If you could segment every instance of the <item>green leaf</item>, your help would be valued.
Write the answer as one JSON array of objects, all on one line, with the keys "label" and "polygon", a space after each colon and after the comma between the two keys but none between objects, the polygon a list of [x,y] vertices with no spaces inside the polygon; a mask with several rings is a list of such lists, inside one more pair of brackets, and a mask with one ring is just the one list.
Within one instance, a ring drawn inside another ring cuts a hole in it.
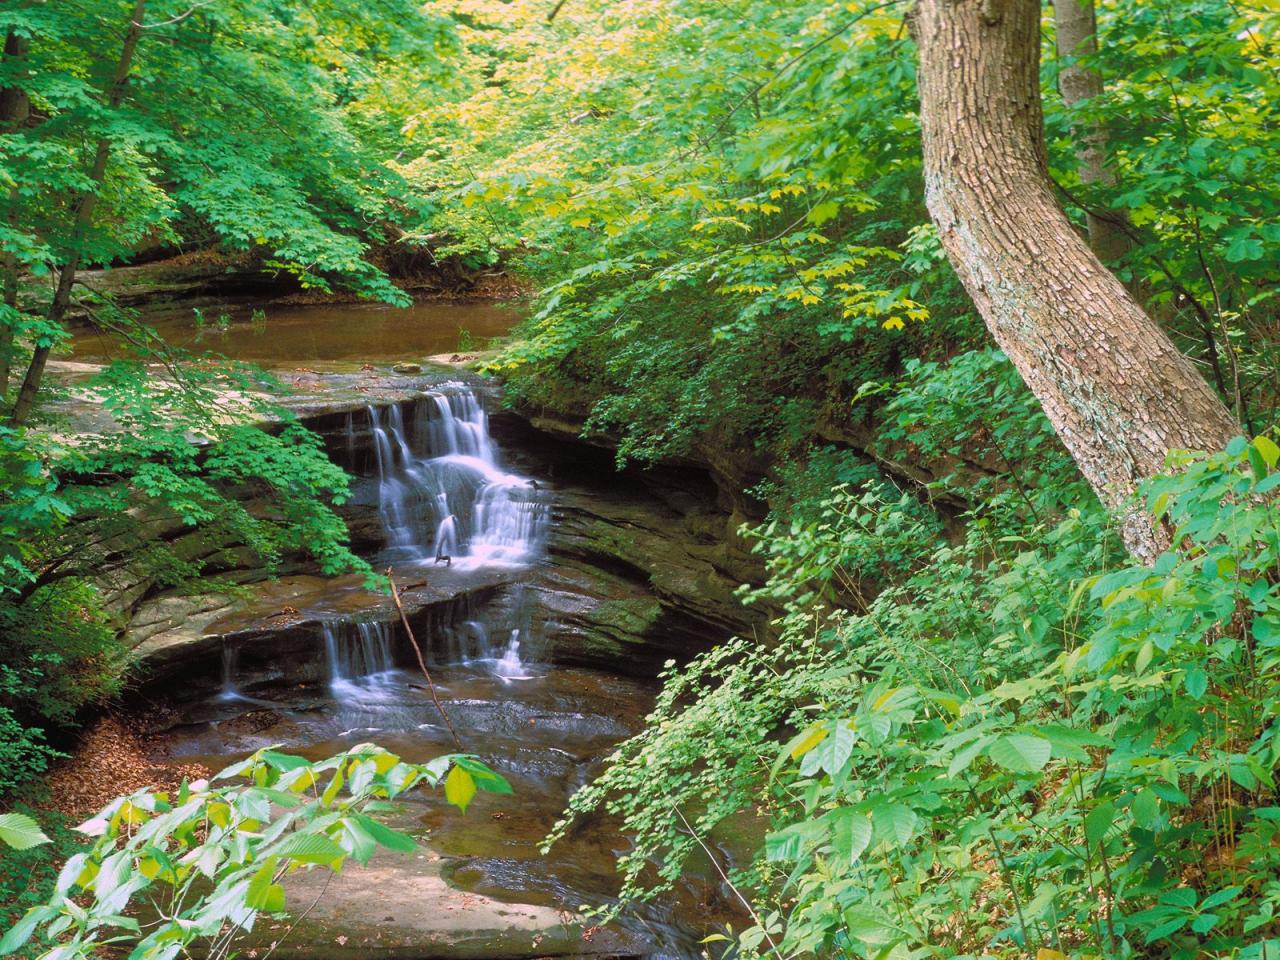
[{"label": "green leaf", "polygon": [[1252,443],[1259,453],[1268,468],[1274,469],[1280,460],[1280,447],[1264,434],[1254,438]]},{"label": "green leaf", "polygon": [[267,749],[259,755],[262,760],[278,771],[285,772],[308,766],[310,761],[302,757],[275,752]]},{"label": "green leaf", "polygon": [[290,859],[298,863],[332,864],[346,859],[346,851],[331,839],[319,833],[297,832],[287,836],[278,844],[269,850],[270,855]]},{"label": "green leaf", "polygon": [[811,751],[804,757],[800,767],[800,773],[805,776],[810,776],[820,769],[833,776],[844,767],[852,753],[857,737],[848,724],[842,721],[835,721],[830,724],[830,733]]},{"label": "green leaf", "polygon": [[1130,805],[1130,813],[1137,825],[1145,829],[1150,828],[1159,811],[1159,799],[1152,790],[1143,790],[1136,795]]},{"label": "green leaf", "polygon": [[1199,700],[1203,697],[1207,689],[1208,679],[1206,672],[1201,668],[1197,667],[1187,670],[1182,683],[1188,694],[1192,699]]},{"label": "green leaf", "polygon": [[472,774],[462,767],[455,764],[450,771],[445,781],[445,792],[446,800],[464,812],[478,790]]},{"label": "green leaf", "polygon": [[851,937],[871,945],[886,945],[903,940],[911,936],[911,932],[900,926],[885,914],[862,907],[858,907],[845,911],[844,918],[846,930]]},{"label": "green leaf", "polygon": [[831,846],[833,853],[845,863],[850,865],[856,862],[870,845],[873,834],[873,826],[870,818],[863,812],[847,807],[832,811],[824,817],[831,822],[832,832]]},{"label": "green leaf", "polygon": [[35,820],[28,816],[16,813],[0,814],[0,840],[15,850],[24,850],[50,842],[49,838],[44,834]]},{"label": "green leaf", "polygon": [[809,210],[807,217],[810,222],[816,226],[820,226],[825,223],[835,218],[839,213],[840,207],[839,203],[832,201],[826,201],[817,204]]},{"label": "green leaf", "polygon": [[919,819],[918,815],[909,807],[900,803],[880,801],[871,809],[871,816],[877,832],[883,840],[901,845],[907,844],[915,834]]},{"label": "green leaf", "polygon": [[988,749],[988,754],[994,762],[1011,771],[1021,773],[1031,773],[1038,772],[1049,762],[1053,748],[1047,739],[1027,734],[1011,734],[1000,737],[992,743]]},{"label": "green leaf", "polygon": [[271,912],[278,912],[285,908],[285,894],[282,886],[272,880],[278,863],[272,857],[255,874],[249,884],[245,901],[249,908]]},{"label": "green leaf", "polygon": [[1108,800],[1096,806],[1087,816],[1084,825],[1086,841],[1091,846],[1096,845],[1102,841],[1109,829],[1115,821],[1116,813],[1114,805]]},{"label": "green leaf", "polygon": [[803,857],[811,845],[821,839],[827,829],[827,824],[821,821],[805,820],[768,834],[765,839],[766,858],[771,861],[795,861]]},{"label": "green leaf", "polygon": [[16,924],[8,930],[0,940],[0,956],[11,954],[24,945],[38,926],[56,914],[54,909],[46,905],[42,905],[29,909]]},{"label": "green leaf", "polygon": [[392,829],[370,817],[360,815],[355,818],[367,833],[379,844],[384,847],[398,852],[411,853],[418,849],[418,843],[410,835]]},{"label": "green leaf", "polygon": [[1251,469],[1256,480],[1260,481],[1266,477],[1268,473],[1267,465],[1261,453],[1255,445],[1251,445],[1248,449],[1248,457]]},{"label": "green leaf", "polygon": [[1226,903],[1234,899],[1242,892],[1244,888],[1239,886],[1234,886],[1216,892],[1207,897],[1200,905],[1200,910],[1209,910]]}]

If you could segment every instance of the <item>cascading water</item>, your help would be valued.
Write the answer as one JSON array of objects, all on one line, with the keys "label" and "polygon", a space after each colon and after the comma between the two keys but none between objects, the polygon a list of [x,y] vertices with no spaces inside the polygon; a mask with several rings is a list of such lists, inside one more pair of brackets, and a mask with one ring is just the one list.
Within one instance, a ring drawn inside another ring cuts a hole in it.
[{"label": "cascading water", "polygon": [[238,670],[239,650],[224,639],[221,652],[222,680],[222,688],[218,699],[226,701],[232,701],[242,699],[242,695],[237,684],[236,675]]},{"label": "cascading water", "polygon": [[327,621],[321,627],[325,648],[325,658],[330,690],[337,701],[344,702],[362,702],[374,697],[389,684],[394,667],[392,626],[388,623],[340,621]]},{"label": "cascading water", "polygon": [[379,511],[387,542],[386,558],[393,563],[449,562],[469,569],[526,564],[539,557],[549,517],[547,506],[533,481],[501,469],[481,398],[466,386],[451,386],[418,403],[413,412],[413,431],[407,430],[403,407],[369,408],[379,490]]}]

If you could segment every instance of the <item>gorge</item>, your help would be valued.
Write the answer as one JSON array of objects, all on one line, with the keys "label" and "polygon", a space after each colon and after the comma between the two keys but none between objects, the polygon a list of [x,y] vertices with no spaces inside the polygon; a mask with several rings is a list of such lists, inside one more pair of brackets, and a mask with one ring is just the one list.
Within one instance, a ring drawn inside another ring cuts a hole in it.
[{"label": "gorge", "polygon": [[[376,571],[392,571],[431,677],[423,677],[398,612],[385,593],[358,576],[326,578],[300,570],[274,580],[247,583],[239,596],[143,590],[130,626],[146,699],[163,704],[166,723],[149,723],[157,762],[217,769],[266,745],[318,759],[361,742],[373,741],[414,762],[452,750],[450,723],[466,749],[511,781],[514,796],[479,796],[465,816],[448,813],[442,799],[423,795],[394,816],[397,826],[423,838],[418,859],[389,855],[332,883],[281,950],[292,956],[517,958],[539,956],[697,958],[699,940],[735,917],[712,863],[691,872],[675,895],[599,928],[581,910],[610,905],[617,888],[613,853],[628,843],[615,820],[593,822],[543,856],[537,849],[574,790],[588,781],[614,743],[639,731],[653,698],[655,672],[668,657],[686,658],[749,618],[732,597],[736,582],[704,528],[719,512],[713,483],[693,470],[618,474],[607,453],[540,433],[500,405],[497,386],[464,370],[415,357],[416,374],[398,375],[388,367],[409,357],[378,357],[375,363],[277,356],[275,373],[287,382],[298,359],[311,363],[287,401],[322,436],[332,459],[353,475],[352,499],[343,510],[357,546]],[[388,888],[416,907],[379,913]],[[433,703],[431,681],[447,717]]]}]

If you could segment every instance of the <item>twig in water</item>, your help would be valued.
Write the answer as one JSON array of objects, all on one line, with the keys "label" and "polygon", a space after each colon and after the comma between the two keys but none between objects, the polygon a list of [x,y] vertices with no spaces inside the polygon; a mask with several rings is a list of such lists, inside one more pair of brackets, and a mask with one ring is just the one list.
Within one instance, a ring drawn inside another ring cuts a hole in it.
[{"label": "twig in water", "polygon": [[420,668],[426,679],[431,696],[447,727],[458,750],[462,751],[463,747],[452,723],[444,707],[438,697],[434,683],[429,672],[421,649],[413,632],[401,602],[394,578],[393,568],[389,567],[387,573],[392,597],[403,625],[414,649]]},{"label": "twig in water", "polygon": [[725,884],[729,887],[746,909],[752,918],[756,922],[773,951],[781,959],[783,955],[769,933],[765,921],[758,914],[736,885],[733,884],[725,871],[720,865],[715,855],[687,819],[684,814],[674,802],[670,802],[670,806],[682,822],[689,833],[702,849]]}]

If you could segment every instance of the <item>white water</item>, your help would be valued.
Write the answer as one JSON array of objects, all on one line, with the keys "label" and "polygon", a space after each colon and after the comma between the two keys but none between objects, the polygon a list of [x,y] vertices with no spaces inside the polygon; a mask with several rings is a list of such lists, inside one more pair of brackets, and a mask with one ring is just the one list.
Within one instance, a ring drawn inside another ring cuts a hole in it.
[{"label": "white water", "polygon": [[346,621],[329,621],[322,624],[329,688],[335,699],[341,702],[367,702],[370,698],[375,699],[390,686],[394,670],[393,641],[393,629],[390,623]]},{"label": "white water", "polygon": [[379,490],[379,512],[386,539],[386,558],[394,563],[447,564],[473,569],[527,564],[540,557],[550,512],[532,480],[503,470],[489,432],[487,415],[479,397],[466,386],[453,386],[418,402],[412,413],[412,430],[407,428],[402,406],[369,409]]},{"label": "white water", "polygon": [[[452,385],[415,403],[407,421],[402,405],[368,408],[378,487],[378,509],[386,541],[385,560],[399,566],[416,565],[431,570],[522,567],[541,558],[549,519],[548,502],[532,481],[503,469],[488,429],[488,419],[480,398],[466,386]],[[388,708],[402,690],[403,676],[397,682],[394,653],[398,624],[339,619],[321,623],[327,682],[333,698],[348,709]],[[487,604],[485,622],[475,619],[434,629],[431,636],[419,636],[432,661],[480,668],[505,681],[531,678],[527,656],[532,639],[523,588],[514,584],[500,602]],[[236,687],[237,650],[224,645],[222,700],[247,700]],[[354,461],[356,426],[349,418],[345,438],[348,460]]]}]

